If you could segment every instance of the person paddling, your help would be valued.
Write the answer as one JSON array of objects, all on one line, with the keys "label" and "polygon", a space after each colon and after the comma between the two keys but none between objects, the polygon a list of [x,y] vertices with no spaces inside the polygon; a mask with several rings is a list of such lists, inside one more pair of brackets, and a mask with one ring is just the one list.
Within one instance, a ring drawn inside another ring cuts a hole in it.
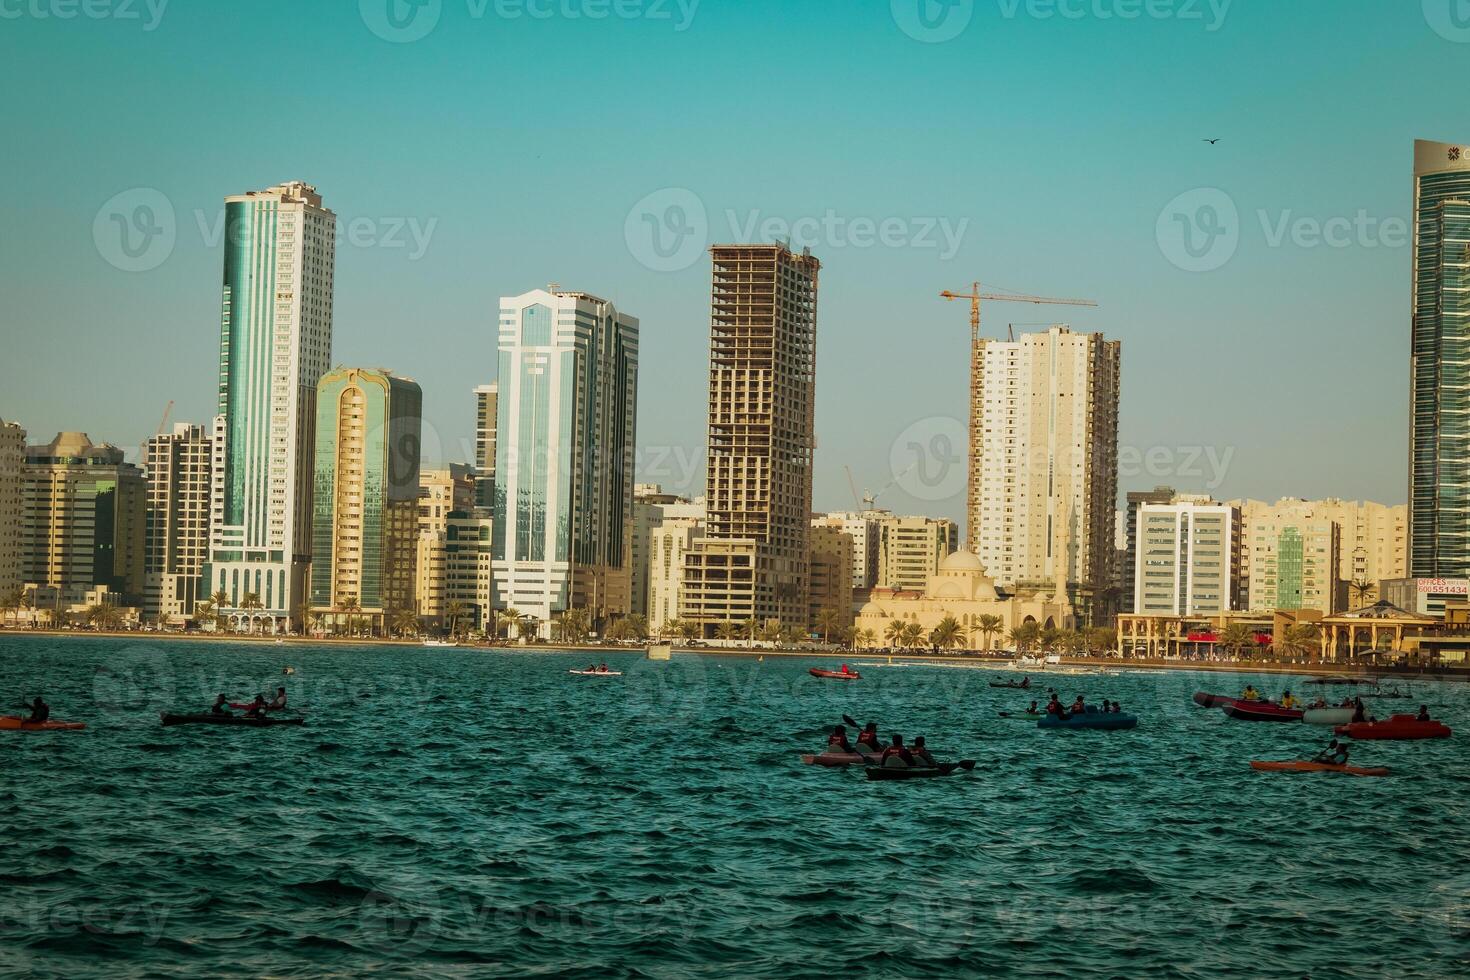
[{"label": "person paddling", "polygon": [[1327,747],[1312,760],[1317,763],[1339,765],[1343,765],[1347,763],[1349,750],[1345,744],[1340,743],[1338,739],[1333,738]]},{"label": "person paddling", "polygon": [[829,736],[827,744],[827,751],[834,753],[853,754],[855,751],[848,739],[845,725],[837,725]]},{"label": "person paddling", "polygon": [[1289,690],[1285,690],[1280,701],[1280,706],[1287,709],[1292,709],[1296,707],[1297,701],[1293,696]]},{"label": "person paddling", "polygon": [[1057,694],[1052,692],[1047,706],[1046,713],[1055,716],[1060,719],[1065,719],[1066,712],[1063,706],[1060,702]]},{"label": "person paddling", "polygon": [[36,696],[33,700],[30,706],[30,714],[26,721],[28,723],[43,723],[49,720],[50,716],[50,706],[40,696]]},{"label": "person paddling", "polygon": [[1421,705],[1417,715],[1416,720],[1420,722],[1428,722],[1432,720],[1429,713],[1426,705]]},{"label": "person paddling", "polygon": [[1352,720],[1355,723],[1366,722],[1367,720],[1365,707],[1361,697],[1354,698],[1354,712]]},{"label": "person paddling", "polygon": [[883,750],[878,741],[878,727],[876,722],[869,722],[858,735],[857,742],[857,750],[864,754],[880,754]]},{"label": "person paddling", "polygon": [[1242,694],[1242,699],[1249,701],[1259,700],[1260,696],[1258,692],[1253,685],[1248,683]]},{"label": "person paddling", "polygon": [[896,767],[906,767],[914,765],[914,757],[904,745],[902,735],[896,733],[892,736],[891,745],[883,750],[880,760],[880,764],[886,767],[890,765],[890,760],[898,760],[892,764]]},{"label": "person paddling", "polygon": [[287,700],[286,689],[283,687],[278,687],[275,698],[267,705],[266,710],[271,711],[278,711],[285,710],[287,706]]},{"label": "person paddling", "polygon": [[916,764],[932,768],[937,767],[937,761],[927,749],[924,736],[916,736],[911,753]]},{"label": "person paddling", "polygon": [[257,694],[252,702],[245,708],[245,716],[258,719],[263,718],[268,706],[262,694]]},{"label": "person paddling", "polygon": [[1024,675],[1022,680],[1019,686],[1023,689],[1029,689],[1030,686],[1029,675]]},{"label": "person paddling", "polygon": [[211,708],[210,713],[216,715],[225,715],[229,714],[228,707],[228,700],[225,694],[220,693]]},{"label": "person paddling", "polygon": [[1041,713],[1038,707],[1038,702],[1033,699],[1026,713],[1029,715],[1037,715]]}]

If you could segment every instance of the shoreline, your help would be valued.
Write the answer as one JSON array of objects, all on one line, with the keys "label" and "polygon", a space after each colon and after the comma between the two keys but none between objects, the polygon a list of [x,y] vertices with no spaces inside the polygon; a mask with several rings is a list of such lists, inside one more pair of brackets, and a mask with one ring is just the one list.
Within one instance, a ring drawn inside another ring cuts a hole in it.
[{"label": "shoreline", "polygon": [[[461,643],[452,647],[428,647],[423,639],[254,636],[231,634],[36,629],[0,626],[0,637],[40,637],[58,639],[119,639],[149,642],[155,640],[290,646],[374,646],[483,652],[529,652],[615,654],[646,654],[647,646],[610,647],[598,645]],[[1060,666],[1137,670],[1195,671],[1231,674],[1247,673],[1398,678],[1426,678],[1470,683],[1470,669],[1449,667],[1368,666],[1334,663],[1255,661],[1228,662],[1078,657],[1064,659]],[[889,660],[981,669],[998,669],[1010,660],[1009,656],[938,654],[927,651],[900,652],[767,649],[747,647],[689,647],[672,644],[675,654],[756,658],[823,658],[827,660]],[[1046,675],[1048,668],[1013,668],[1010,672]]]}]

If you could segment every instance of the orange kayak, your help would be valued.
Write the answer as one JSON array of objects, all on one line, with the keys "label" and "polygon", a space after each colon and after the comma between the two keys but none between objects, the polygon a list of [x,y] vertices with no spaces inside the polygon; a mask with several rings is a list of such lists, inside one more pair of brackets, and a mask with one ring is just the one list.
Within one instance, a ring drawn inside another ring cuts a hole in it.
[{"label": "orange kayak", "polygon": [[1253,769],[1260,771],[1315,772],[1337,772],[1359,776],[1387,776],[1391,771],[1386,767],[1360,767],[1302,760],[1304,761],[1252,761],[1250,764]]},{"label": "orange kayak", "polygon": [[85,724],[50,720],[38,723],[28,722],[18,716],[0,716],[0,730],[29,731],[72,731],[85,729]]}]

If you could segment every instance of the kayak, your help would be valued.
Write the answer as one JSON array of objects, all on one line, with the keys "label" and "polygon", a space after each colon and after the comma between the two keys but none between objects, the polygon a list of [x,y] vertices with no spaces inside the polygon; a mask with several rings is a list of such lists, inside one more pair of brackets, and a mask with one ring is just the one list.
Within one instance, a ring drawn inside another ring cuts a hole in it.
[{"label": "kayak", "polygon": [[1250,766],[1259,771],[1316,772],[1336,772],[1359,776],[1388,776],[1391,770],[1384,767],[1360,767],[1303,760],[1301,761],[1251,761]]},{"label": "kayak", "polygon": [[1358,722],[1338,726],[1334,730],[1335,734],[1348,736],[1358,740],[1412,740],[1449,737],[1452,733],[1449,727],[1436,720],[1419,721],[1415,715],[1399,714],[1382,721]]},{"label": "kayak", "polygon": [[180,714],[164,712],[159,716],[164,727],[191,724],[229,725],[249,727],[269,727],[281,725],[304,725],[305,719],[300,717],[290,718],[256,718],[234,715],[217,715],[210,713]]},{"label": "kayak", "polygon": [[28,722],[18,716],[0,716],[0,730],[27,731],[71,731],[82,730],[86,727],[84,723],[65,722],[52,720],[41,722]]},{"label": "kayak", "polygon": [[818,754],[803,754],[801,758],[804,764],[834,767],[843,767],[856,764],[862,764],[866,761],[866,757],[858,753],[834,753],[825,752]]},{"label": "kayak", "polygon": [[1231,696],[1211,694],[1204,692],[1196,692],[1193,696],[1193,700],[1196,704],[1206,708],[1210,708],[1219,707],[1233,700]]},{"label": "kayak", "polygon": [[960,768],[973,768],[973,763],[966,767],[964,763],[942,763],[935,767],[896,767],[870,766],[865,769],[867,779],[875,781],[917,779],[949,776]]},{"label": "kayak", "polygon": [[1326,707],[1322,708],[1309,708],[1304,711],[1302,720],[1308,724],[1333,725],[1341,725],[1351,722],[1355,709],[1351,707]]},{"label": "kayak", "polygon": [[846,673],[815,668],[809,668],[809,674],[814,677],[828,679],[851,680],[861,679],[861,674],[855,671],[850,671]]},{"label": "kayak", "polygon": [[1036,724],[1038,729],[1109,730],[1127,730],[1137,728],[1137,717],[1126,714],[1105,713],[1098,711],[1087,711],[1062,718],[1052,715],[1043,716]]},{"label": "kayak", "polygon": [[1047,716],[1040,712],[1035,713],[1025,712],[1003,712],[998,712],[998,717],[1005,720],[1026,721],[1037,721]]},{"label": "kayak", "polygon": [[1274,702],[1235,700],[1231,700],[1220,706],[1226,715],[1234,719],[1252,721],[1270,721],[1285,722],[1302,720],[1305,710],[1284,708]]},{"label": "kayak", "polygon": [[621,672],[613,671],[598,671],[576,670],[569,670],[568,674],[579,676],[597,676],[601,677],[616,676],[622,676]]},{"label": "kayak", "polygon": [[1030,683],[1019,683],[1012,681],[1004,682],[990,681],[989,687],[994,688],[1017,689],[1030,689]]}]

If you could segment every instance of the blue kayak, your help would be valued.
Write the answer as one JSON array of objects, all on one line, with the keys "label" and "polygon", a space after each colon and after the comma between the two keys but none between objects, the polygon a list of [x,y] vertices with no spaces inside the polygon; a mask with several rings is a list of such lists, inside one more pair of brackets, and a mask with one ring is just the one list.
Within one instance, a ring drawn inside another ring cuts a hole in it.
[{"label": "blue kayak", "polygon": [[1064,719],[1049,715],[1038,721],[1036,726],[1040,729],[1082,729],[1119,730],[1134,729],[1137,725],[1136,715],[1105,713],[1090,708],[1086,712],[1072,715]]}]

